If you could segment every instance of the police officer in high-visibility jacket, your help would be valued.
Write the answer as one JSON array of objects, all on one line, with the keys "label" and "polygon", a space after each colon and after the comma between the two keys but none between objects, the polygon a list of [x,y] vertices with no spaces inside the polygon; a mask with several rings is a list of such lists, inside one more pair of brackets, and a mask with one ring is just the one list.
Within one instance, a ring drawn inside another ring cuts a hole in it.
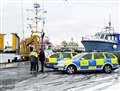
[{"label": "police officer in high-visibility jacket", "polygon": [[36,50],[37,49],[33,49],[31,53],[30,51],[30,62],[31,64],[30,69],[31,73],[36,72],[38,72],[39,67],[38,66],[38,54]]}]

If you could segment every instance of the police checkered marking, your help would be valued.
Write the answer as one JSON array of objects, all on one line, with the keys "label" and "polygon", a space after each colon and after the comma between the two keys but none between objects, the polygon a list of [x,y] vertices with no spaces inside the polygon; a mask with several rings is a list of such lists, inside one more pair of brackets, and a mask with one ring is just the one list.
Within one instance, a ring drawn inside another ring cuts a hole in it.
[{"label": "police checkered marking", "polygon": [[83,70],[88,70],[88,66],[80,66],[80,69]]},{"label": "police checkered marking", "polygon": [[49,58],[49,62],[52,63],[53,62],[57,62],[57,58]]},{"label": "police checkered marking", "polygon": [[99,65],[104,65],[105,64],[104,59],[96,59],[96,63],[97,67]]},{"label": "police checkered marking", "polygon": [[116,59],[112,59],[111,62],[113,64],[118,64],[118,60]]},{"label": "police checkered marking", "polygon": [[107,59],[106,58],[105,63],[112,63],[111,60],[112,59]]},{"label": "police checkered marking", "polygon": [[77,61],[73,61],[73,64],[77,64],[75,65],[79,67],[80,66],[80,62],[76,60]]},{"label": "police checkered marking", "polygon": [[89,66],[89,64],[88,60],[80,60],[80,66]]},{"label": "police checkered marking", "polygon": [[89,70],[93,70],[96,69],[96,66],[89,66],[88,68]]},{"label": "police checkered marking", "polygon": [[89,65],[92,66],[96,66],[96,60],[89,60]]},{"label": "police checkered marking", "polygon": [[96,66],[96,69],[100,69],[104,66],[100,65],[102,66]]},{"label": "police checkered marking", "polygon": [[68,66],[69,65],[74,64],[77,68],[77,70],[102,70],[105,64],[111,64],[112,68],[117,68],[118,64],[118,59],[117,58],[109,59],[104,59],[100,58],[102,59],[98,59],[94,60],[96,59],[92,60],[94,58],[93,56],[91,60],[79,60],[78,62],[78,59],[71,61],[67,61],[69,62],[65,65],[64,70],[66,70]]},{"label": "police checkered marking", "polygon": [[72,61],[68,61],[67,60],[66,65],[72,64]]}]

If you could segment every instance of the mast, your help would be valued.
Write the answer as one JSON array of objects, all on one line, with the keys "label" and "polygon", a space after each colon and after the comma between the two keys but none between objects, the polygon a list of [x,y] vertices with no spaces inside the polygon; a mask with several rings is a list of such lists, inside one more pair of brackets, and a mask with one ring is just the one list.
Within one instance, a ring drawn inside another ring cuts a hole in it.
[{"label": "mast", "polygon": [[[39,42],[41,46],[42,50],[43,48],[43,40],[45,33],[44,32],[44,28],[45,22],[44,13],[47,13],[45,12],[43,7],[45,6],[43,5],[42,9],[40,5],[40,3],[39,5],[36,1],[33,5],[34,9],[30,10],[32,9],[28,9],[28,11],[32,11],[34,15],[34,17],[30,18],[29,17],[26,19],[32,21],[32,23],[28,24],[31,31],[31,36],[35,36],[33,35],[37,36],[35,35],[39,36],[40,41]],[[39,29],[39,21],[42,25]],[[43,3],[44,5],[44,2]]]},{"label": "mast", "polygon": [[40,7],[41,6],[37,3],[34,3],[35,13],[35,19],[36,29],[35,33],[38,33],[38,18],[39,20],[38,15],[38,10]]},{"label": "mast", "polygon": [[111,26],[111,15],[109,13],[109,22],[108,23],[110,28]]},{"label": "mast", "polygon": [[108,26],[105,26],[104,30],[105,28],[105,30],[110,32],[114,32],[114,27],[110,26],[112,25],[111,20],[111,15],[109,15],[109,19]]}]

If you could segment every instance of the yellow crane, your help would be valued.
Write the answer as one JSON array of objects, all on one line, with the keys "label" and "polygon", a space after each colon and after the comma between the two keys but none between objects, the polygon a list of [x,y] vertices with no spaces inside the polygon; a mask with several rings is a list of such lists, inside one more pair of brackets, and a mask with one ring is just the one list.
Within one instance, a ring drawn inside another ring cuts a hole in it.
[{"label": "yellow crane", "polygon": [[23,59],[24,60],[28,60],[30,51],[30,47],[31,45],[35,48],[39,48],[40,46],[39,40],[39,36],[35,35],[34,35],[30,37],[25,39],[26,40],[22,40],[20,44],[20,54]]}]

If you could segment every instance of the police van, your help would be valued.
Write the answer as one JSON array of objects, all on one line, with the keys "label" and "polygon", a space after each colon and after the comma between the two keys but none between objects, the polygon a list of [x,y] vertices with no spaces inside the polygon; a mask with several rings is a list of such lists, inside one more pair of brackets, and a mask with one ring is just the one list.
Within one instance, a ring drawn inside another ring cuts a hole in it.
[{"label": "police van", "polygon": [[107,52],[89,52],[85,53],[81,53],[77,55],[70,60],[62,61],[58,62],[58,64],[54,67],[58,68],[58,70],[66,71],[68,73],[73,74],[71,73],[76,73],[77,71],[90,70],[102,70],[106,73],[111,73],[112,71],[113,70],[118,68],[119,67],[118,63],[118,59],[114,54]]},{"label": "police van", "polygon": [[56,52],[58,53],[54,53],[47,58],[46,59],[46,63],[45,61],[46,67],[51,68],[56,68],[54,67],[58,62],[62,61],[66,60],[64,61],[69,60],[76,55],[78,54],[75,52]]}]

